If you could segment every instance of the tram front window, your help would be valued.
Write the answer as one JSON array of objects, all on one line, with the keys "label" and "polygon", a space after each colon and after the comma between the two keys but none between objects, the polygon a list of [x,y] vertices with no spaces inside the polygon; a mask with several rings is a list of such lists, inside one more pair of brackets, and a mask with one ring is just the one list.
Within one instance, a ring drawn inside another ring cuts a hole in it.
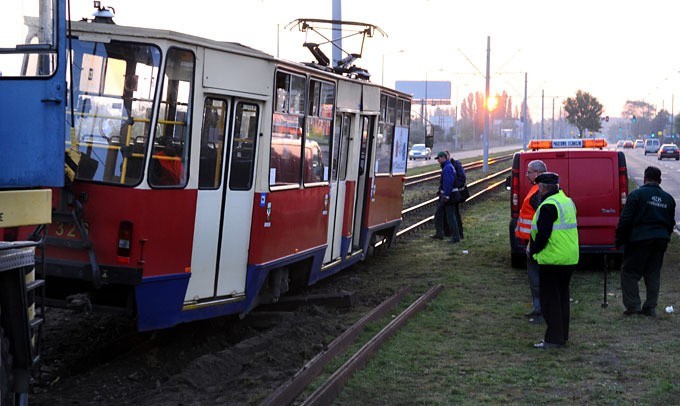
[{"label": "tram front window", "polygon": [[[114,41],[107,43],[81,41],[73,38],[73,73],[66,76],[73,79],[73,100],[73,116],[70,104],[66,108],[67,120],[66,147],[78,150],[81,154],[77,175],[78,179],[98,182],[129,185],[136,185],[141,181],[151,127],[150,121],[160,62],[160,50],[155,46]],[[72,123],[76,135],[71,138],[70,129]]]}]

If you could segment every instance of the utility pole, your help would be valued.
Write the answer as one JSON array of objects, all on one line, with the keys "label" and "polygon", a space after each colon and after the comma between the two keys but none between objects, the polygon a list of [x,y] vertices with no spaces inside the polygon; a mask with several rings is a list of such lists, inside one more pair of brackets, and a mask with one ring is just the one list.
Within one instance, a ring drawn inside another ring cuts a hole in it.
[{"label": "utility pole", "polygon": [[528,145],[528,130],[529,130],[527,113],[528,115],[527,102],[527,93],[528,81],[527,79],[528,73],[525,72],[524,100],[522,108],[523,110],[522,114],[524,119],[523,124],[523,148],[526,149]]},{"label": "utility pole", "polygon": [[540,137],[537,138],[542,139],[544,138],[544,90],[542,90],[541,101],[541,126]]},{"label": "utility pole", "polygon": [[554,141],[555,137],[555,97],[553,97],[552,102],[552,116],[551,131],[552,129],[551,136],[551,137]]},{"label": "utility pole", "polygon": [[484,124],[483,147],[483,171],[485,174],[488,170],[489,138],[489,115],[490,115],[488,103],[489,103],[490,91],[490,35],[487,38],[487,47],[486,70],[486,79],[484,111]]},{"label": "utility pole", "polygon": [[[333,24],[332,27],[332,66],[335,66],[337,62],[342,59],[342,28],[341,24]],[[342,21],[341,11],[342,7],[341,6],[342,0],[332,0],[332,19],[335,21]]]}]

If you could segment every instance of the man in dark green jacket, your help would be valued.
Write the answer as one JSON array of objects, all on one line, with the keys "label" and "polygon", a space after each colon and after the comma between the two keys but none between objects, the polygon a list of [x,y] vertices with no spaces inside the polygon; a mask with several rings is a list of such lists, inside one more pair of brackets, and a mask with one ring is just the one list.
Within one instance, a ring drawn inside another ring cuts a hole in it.
[{"label": "man in dark green jacket", "polygon": [[[663,258],[675,224],[675,215],[676,203],[673,197],[660,188],[661,178],[661,170],[650,165],[644,171],[644,185],[630,193],[620,217],[616,231],[616,247],[624,246],[624,252],[621,275],[621,283],[623,304],[626,308],[624,315],[641,314],[655,317],[660,285],[660,270],[663,262]],[[642,307],[639,292],[639,280],[644,277],[646,289],[646,300]]]}]

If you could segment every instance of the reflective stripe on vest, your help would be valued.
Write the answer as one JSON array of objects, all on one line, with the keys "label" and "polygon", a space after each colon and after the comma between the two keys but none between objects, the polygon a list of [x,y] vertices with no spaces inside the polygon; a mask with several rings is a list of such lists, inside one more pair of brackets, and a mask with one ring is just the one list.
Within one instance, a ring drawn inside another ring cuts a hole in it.
[{"label": "reflective stripe on vest", "polygon": [[558,216],[553,225],[553,229],[551,235],[545,248],[533,256],[539,264],[560,265],[574,265],[578,263],[579,257],[579,251],[578,234],[576,218],[576,208],[572,200],[569,198],[561,190],[556,194],[551,196],[541,203],[532,222],[531,235],[534,239],[538,231],[537,224],[538,214],[543,205],[548,204],[552,204],[558,209]]},{"label": "reflective stripe on vest", "polygon": [[538,185],[534,184],[531,188],[527,194],[522,204],[518,219],[517,225],[515,231],[516,237],[525,240],[530,240],[531,236],[531,225],[535,212],[534,208],[531,205],[530,201],[532,197],[538,190]]}]

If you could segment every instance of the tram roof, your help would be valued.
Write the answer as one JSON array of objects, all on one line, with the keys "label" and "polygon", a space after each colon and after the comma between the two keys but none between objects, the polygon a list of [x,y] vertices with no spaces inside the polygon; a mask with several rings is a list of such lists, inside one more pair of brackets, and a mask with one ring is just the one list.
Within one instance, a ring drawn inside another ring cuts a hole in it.
[{"label": "tram roof", "polygon": [[[85,34],[92,37],[84,39],[95,41],[106,40],[108,35],[112,36],[132,38],[141,42],[146,42],[150,39],[169,41],[194,46],[199,46],[262,59],[304,70],[315,69],[304,63],[277,58],[267,53],[236,42],[219,41],[187,34],[170,30],[127,26],[112,24],[97,23],[85,21],[72,21],[72,32],[81,37]],[[318,72],[355,82],[369,84],[405,97],[410,97],[411,95],[391,88],[387,88],[376,83],[355,79],[336,73],[319,70]]]},{"label": "tram roof", "polygon": [[126,26],[79,21],[72,23],[72,31],[77,34],[84,33],[92,33],[95,40],[102,35],[123,36],[144,39],[155,39],[171,41],[184,44],[201,46],[264,59],[277,60],[274,56],[264,52],[236,42],[219,41],[191,35],[169,30]]}]

